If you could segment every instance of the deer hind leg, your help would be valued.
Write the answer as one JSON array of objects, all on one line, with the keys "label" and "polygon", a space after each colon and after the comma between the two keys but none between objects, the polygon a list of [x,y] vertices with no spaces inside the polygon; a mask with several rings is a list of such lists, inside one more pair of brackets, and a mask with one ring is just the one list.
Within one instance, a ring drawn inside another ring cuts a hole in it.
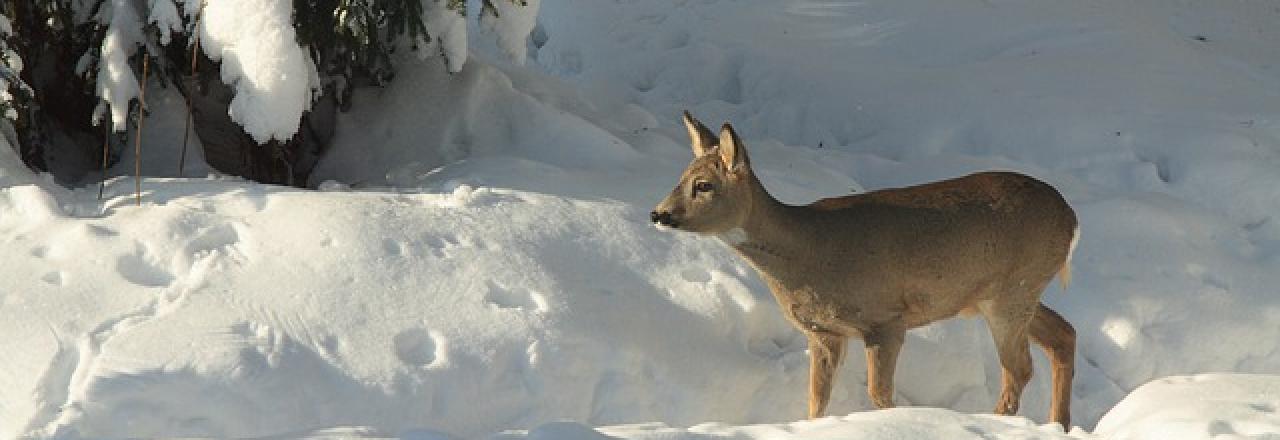
[{"label": "deer hind leg", "polygon": [[882,409],[894,407],[893,397],[894,385],[894,374],[896,367],[896,361],[905,337],[905,328],[901,327],[881,328],[864,335],[864,339],[868,377],[867,384],[869,396],[873,404]]},{"label": "deer hind leg", "polygon": [[1030,338],[1045,351],[1051,364],[1052,391],[1049,421],[1060,423],[1065,429],[1070,429],[1070,399],[1074,368],[1074,357],[1076,338],[1074,328],[1057,313],[1040,303],[1029,328]]},{"label": "deer hind leg", "polygon": [[818,418],[823,416],[828,404],[837,369],[843,361],[847,343],[847,337],[831,333],[816,333],[808,333],[810,361],[809,418]]},{"label": "deer hind leg", "polygon": [[1032,365],[1029,349],[1028,328],[1035,312],[1034,305],[1029,307],[1018,304],[1006,304],[994,303],[981,306],[997,349],[1002,369],[1002,385],[1001,394],[993,412],[1002,415],[1014,415],[1018,410],[1022,392],[1032,375]]}]

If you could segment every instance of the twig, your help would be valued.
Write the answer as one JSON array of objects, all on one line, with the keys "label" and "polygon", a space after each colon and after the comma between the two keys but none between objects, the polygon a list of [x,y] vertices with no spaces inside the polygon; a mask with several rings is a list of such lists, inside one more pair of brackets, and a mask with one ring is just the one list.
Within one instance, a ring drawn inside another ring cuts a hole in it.
[{"label": "twig", "polygon": [[145,109],[145,88],[147,83],[147,79],[149,66],[149,54],[144,53],[142,81],[140,85],[139,102],[139,109],[137,123],[137,127],[135,133],[135,193],[137,206],[141,206],[141,198],[140,183],[141,179],[140,172],[141,143]]},{"label": "twig", "polygon": [[104,130],[103,153],[101,169],[102,171],[102,178],[100,185],[98,196],[98,200],[102,199],[104,192],[107,175],[108,150],[110,134],[110,128],[105,117],[101,119]]},{"label": "twig", "polygon": [[193,119],[193,113],[191,101],[191,95],[194,91],[195,87],[199,47],[199,23],[203,13],[204,3],[202,2],[193,27],[193,45],[191,55],[191,74],[192,84],[190,88],[186,91],[185,100],[187,115],[184,125],[184,135],[178,168],[178,177],[182,177],[185,163],[185,158],[187,151],[190,127]]}]

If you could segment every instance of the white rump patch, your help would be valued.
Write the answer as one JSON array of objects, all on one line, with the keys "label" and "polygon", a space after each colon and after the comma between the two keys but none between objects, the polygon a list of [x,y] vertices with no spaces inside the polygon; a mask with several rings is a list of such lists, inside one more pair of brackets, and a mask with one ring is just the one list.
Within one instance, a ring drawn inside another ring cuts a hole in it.
[{"label": "white rump patch", "polygon": [[719,239],[732,246],[736,246],[745,243],[749,240],[749,236],[744,229],[736,227],[717,235]]},{"label": "white rump patch", "polygon": [[1069,247],[1068,254],[1065,263],[1069,265],[1072,259],[1072,256],[1078,244],[1080,237],[1080,230],[1078,224],[1073,231],[1073,236],[1070,242]]},{"label": "white rump patch", "polygon": [[1080,230],[1078,224],[1073,231],[1073,235],[1069,245],[1068,252],[1062,267],[1059,272],[1058,276],[1061,289],[1065,291],[1069,285],[1071,280],[1071,264],[1072,258],[1080,237]]}]

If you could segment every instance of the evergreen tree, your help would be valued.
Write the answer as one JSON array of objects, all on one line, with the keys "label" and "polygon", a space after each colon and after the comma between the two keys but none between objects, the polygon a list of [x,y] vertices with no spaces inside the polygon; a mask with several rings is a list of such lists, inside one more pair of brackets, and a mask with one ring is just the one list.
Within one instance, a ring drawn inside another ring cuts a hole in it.
[{"label": "evergreen tree", "polygon": [[34,92],[21,76],[25,67],[22,57],[16,50],[16,35],[13,30],[11,22],[6,14],[0,12],[0,122],[0,132],[12,146],[24,143],[18,137],[18,132],[29,133],[34,132],[29,127],[34,121],[33,115],[37,108],[34,98]]},{"label": "evergreen tree", "polygon": [[[217,0],[0,0],[0,13],[12,23],[10,32],[0,32],[0,113],[14,129],[24,160],[35,169],[49,170],[45,152],[50,145],[70,139],[91,164],[118,161],[124,133],[145,112],[136,99],[143,88],[141,70],[145,60],[151,69],[147,81],[167,85],[175,82],[189,99],[201,90],[186,86],[197,82],[189,76],[194,54],[203,71],[217,72],[217,64],[193,50],[203,2]],[[384,85],[395,77],[394,53],[401,48],[419,50],[440,37],[432,34],[423,17],[435,11],[448,11],[466,17],[466,0],[292,0],[292,20],[298,44],[306,49],[321,78],[322,95],[334,100],[344,111],[350,108],[350,94],[355,86]],[[283,141],[272,140],[260,151],[249,151],[264,161],[286,161],[281,165],[295,175],[300,156],[296,138]],[[263,181],[304,183],[245,170],[223,170]],[[490,0],[482,0],[481,14],[498,14]],[[448,59],[451,70],[459,66],[462,60]],[[447,58],[458,55],[446,53],[443,45],[435,45]],[[520,5],[522,0],[503,0]],[[110,146],[104,158],[103,145]]]},{"label": "evergreen tree", "polygon": [[[309,48],[318,71],[325,75],[343,110],[349,109],[352,86],[360,80],[381,86],[395,77],[391,55],[404,39],[414,48],[431,38],[422,20],[423,12],[421,0],[294,0],[294,20],[300,43]],[[449,0],[450,8],[464,14],[465,1]]]}]

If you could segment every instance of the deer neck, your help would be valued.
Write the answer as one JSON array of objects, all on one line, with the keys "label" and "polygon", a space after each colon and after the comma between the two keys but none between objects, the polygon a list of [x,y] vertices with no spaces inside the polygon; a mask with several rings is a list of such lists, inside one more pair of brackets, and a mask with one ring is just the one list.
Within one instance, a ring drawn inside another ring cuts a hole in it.
[{"label": "deer neck", "polygon": [[774,198],[752,173],[747,176],[751,193],[750,204],[739,226],[719,234],[719,238],[735,250],[760,270],[771,272],[777,266],[797,262],[807,253],[806,249],[810,249],[809,244],[803,242],[803,234],[798,234],[798,229],[804,229],[805,218],[802,207],[787,205]]}]

